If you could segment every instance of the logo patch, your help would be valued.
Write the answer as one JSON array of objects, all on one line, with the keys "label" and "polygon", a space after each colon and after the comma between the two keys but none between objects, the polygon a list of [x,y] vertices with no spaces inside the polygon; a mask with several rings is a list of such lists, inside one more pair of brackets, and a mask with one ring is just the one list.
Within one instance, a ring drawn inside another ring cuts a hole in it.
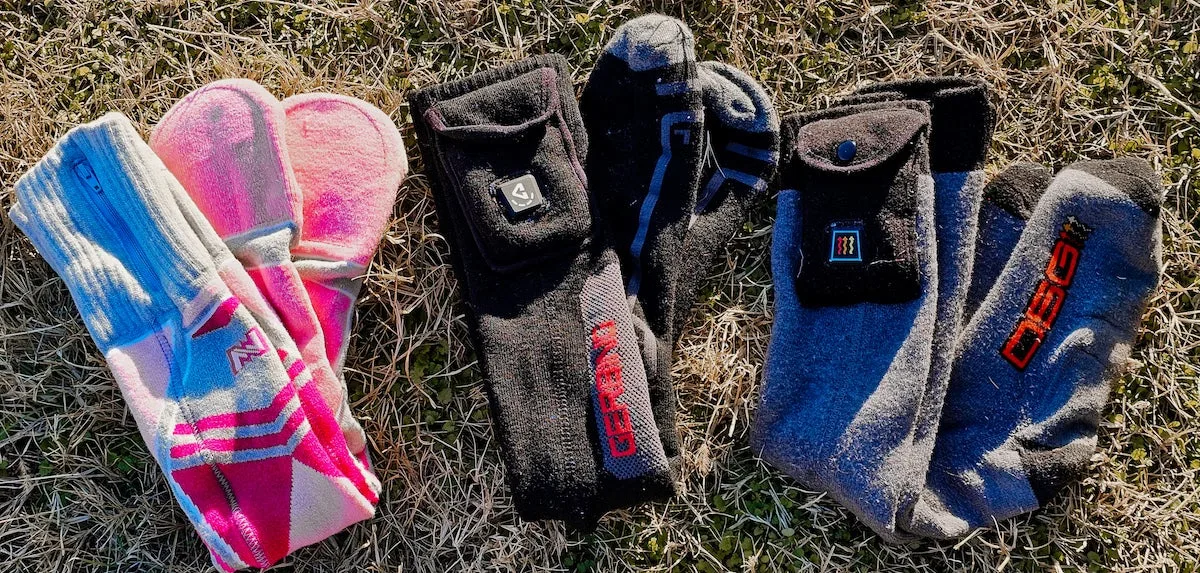
[{"label": "logo patch", "polygon": [[532,174],[527,174],[516,178],[496,184],[500,201],[506,209],[508,218],[514,219],[526,213],[536,210],[544,201],[537,182]]},{"label": "logo patch", "polygon": [[862,225],[857,223],[833,223],[830,227],[830,248],[829,263],[859,263],[863,262],[862,253]]},{"label": "logo patch", "polygon": [[593,368],[595,379],[595,385],[609,453],[614,459],[633,455],[638,451],[628,407],[619,400],[624,391],[622,376],[622,364],[617,349],[619,343],[616,324],[612,319],[601,323],[592,329],[591,335]]},{"label": "logo patch", "polygon": [[257,325],[249,330],[242,341],[234,345],[227,350],[227,356],[229,360],[232,373],[236,375],[250,362],[259,356],[264,355],[270,345]]},{"label": "logo patch", "polygon": [[1067,218],[1052,248],[1049,261],[1020,320],[1001,348],[1001,355],[1018,370],[1025,370],[1056,321],[1074,277],[1084,244],[1092,232],[1091,228],[1072,216]]}]

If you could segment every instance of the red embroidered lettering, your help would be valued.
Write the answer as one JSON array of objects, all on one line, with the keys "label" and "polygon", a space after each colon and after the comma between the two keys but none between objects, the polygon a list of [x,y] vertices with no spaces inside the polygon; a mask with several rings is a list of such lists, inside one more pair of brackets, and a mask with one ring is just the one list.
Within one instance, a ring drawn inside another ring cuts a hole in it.
[{"label": "red embroidered lettering", "polygon": [[1033,294],[1012,334],[1007,338],[1001,349],[1002,356],[1019,370],[1024,370],[1032,359],[1059,315],[1078,266],[1083,246],[1091,232],[1090,228],[1073,217],[1068,218],[1055,242],[1043,277],[1038,283]]},{"label": "red embroidered lettering", "polygon": [[606,321],[593,328],[591,335],[593,363],[597,401],[603,423],[610,455],[615,458],[625,457],[637,453],[636,444],[631,417],[627,406],[619,401],[624,389],[620,356],[616,350],[619,344],[615,321]]}]

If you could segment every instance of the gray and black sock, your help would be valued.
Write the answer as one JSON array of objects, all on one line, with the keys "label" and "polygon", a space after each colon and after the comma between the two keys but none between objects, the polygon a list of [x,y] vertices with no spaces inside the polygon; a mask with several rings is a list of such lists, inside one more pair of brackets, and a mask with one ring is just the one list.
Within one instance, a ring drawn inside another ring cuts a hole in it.
[{"label": "gray and black sock", "polygon": [[1078,162],[1056,175],[1029,219],[1010,259],[961,336],[925,488],[905,529],[914,534],[942,538],[960,537],[979,527],[1035,509],[1046,503],[1059,488],[1079,477],[1095,449],[1100,413],[1118,370],[1126,360],[1148,298],[1154,292],[1161,268],[1160,181],[1150,166],[1139,159]]},{"label": "gray and black sock", "polygon": [[699,64],[704,101],[707,152],[696,203],[691,215],[680,261],[691,262],[680,269],[675,289],[675,299],[680,305],[675,314],[674,335],[678,335],[688,317],[687,309],[693,305],[702,282],[711,264],[745,222],[749,210],[763,197],[779,161],[779,119],[770,97],[754,79],[740,70],[719,62],[703,62]]},{"label": "gray and black sock", "polygon": [[677,461],[679,444],[675,421],[676,401],[670,378],[670,358],[674,341],[675,285],[679,274],[693,263],[680,259],[689,218],[695,205],[704,148],[704,112],[692,33],[682,21],[652,13],[633,19],[619,27],[599,58],[582,93],[580,107],[589,136],[588,178],[599,216],[611,233],[643,346],[655,418],[667,457]]}]

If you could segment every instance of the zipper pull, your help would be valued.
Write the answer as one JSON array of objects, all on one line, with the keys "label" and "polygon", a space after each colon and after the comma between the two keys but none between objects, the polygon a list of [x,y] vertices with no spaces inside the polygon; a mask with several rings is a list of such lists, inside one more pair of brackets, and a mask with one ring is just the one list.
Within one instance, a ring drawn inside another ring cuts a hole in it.
[{"label": "zipper pull", "polygon": [[85,161],[81,161],[74,165],[73,169],[75,173],[84,183],[92,188],[97,194],[103,194],[103,189],[91,166]]}]

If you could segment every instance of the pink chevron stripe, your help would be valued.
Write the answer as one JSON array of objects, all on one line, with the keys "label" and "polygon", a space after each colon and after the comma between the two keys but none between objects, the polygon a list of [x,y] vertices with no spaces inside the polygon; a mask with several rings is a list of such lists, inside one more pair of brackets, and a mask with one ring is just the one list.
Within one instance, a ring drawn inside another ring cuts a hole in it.
[{"label": "pink chevron stripe", "polygon": [[224,301],[214,310],[212,315],[205,322],[202,326],[193,333],[192,337],[195,338],[203,335],[228,325],[241,302],[235,297],[231,296]]},{"label": "pink chevron stripe", "polygon": [[305,363],[301,360],[296,360],[288,367],[287,372],[290,381],[295,382],[298,377],[303,373],[306,368]]},{"label": "pink chevron stripe", "polygon": [[[199,419],[194,425],[195,431],[201,432],[223,428],[247,426],[268,423],[274,421],[297,393],[293,385],[286,385],[276,396],[270,404],[263,408],[242,412],[219,414]],[[190,435],[194,433],[192,424],[178,423],[174,430],[174,435]]]},{"label": "pink chevron stripe", "polygon": [[238,438],[209,439],[199,442],[179,445],[172,447],[170,453],[173,458],[183,458],[197,453],[202,447],[210,451],[229,452],[271,448],[287,444],[296,431],[306,420],[304,412],[298,408],[289,418],[282,429],[278,432],[261,436]]}]

